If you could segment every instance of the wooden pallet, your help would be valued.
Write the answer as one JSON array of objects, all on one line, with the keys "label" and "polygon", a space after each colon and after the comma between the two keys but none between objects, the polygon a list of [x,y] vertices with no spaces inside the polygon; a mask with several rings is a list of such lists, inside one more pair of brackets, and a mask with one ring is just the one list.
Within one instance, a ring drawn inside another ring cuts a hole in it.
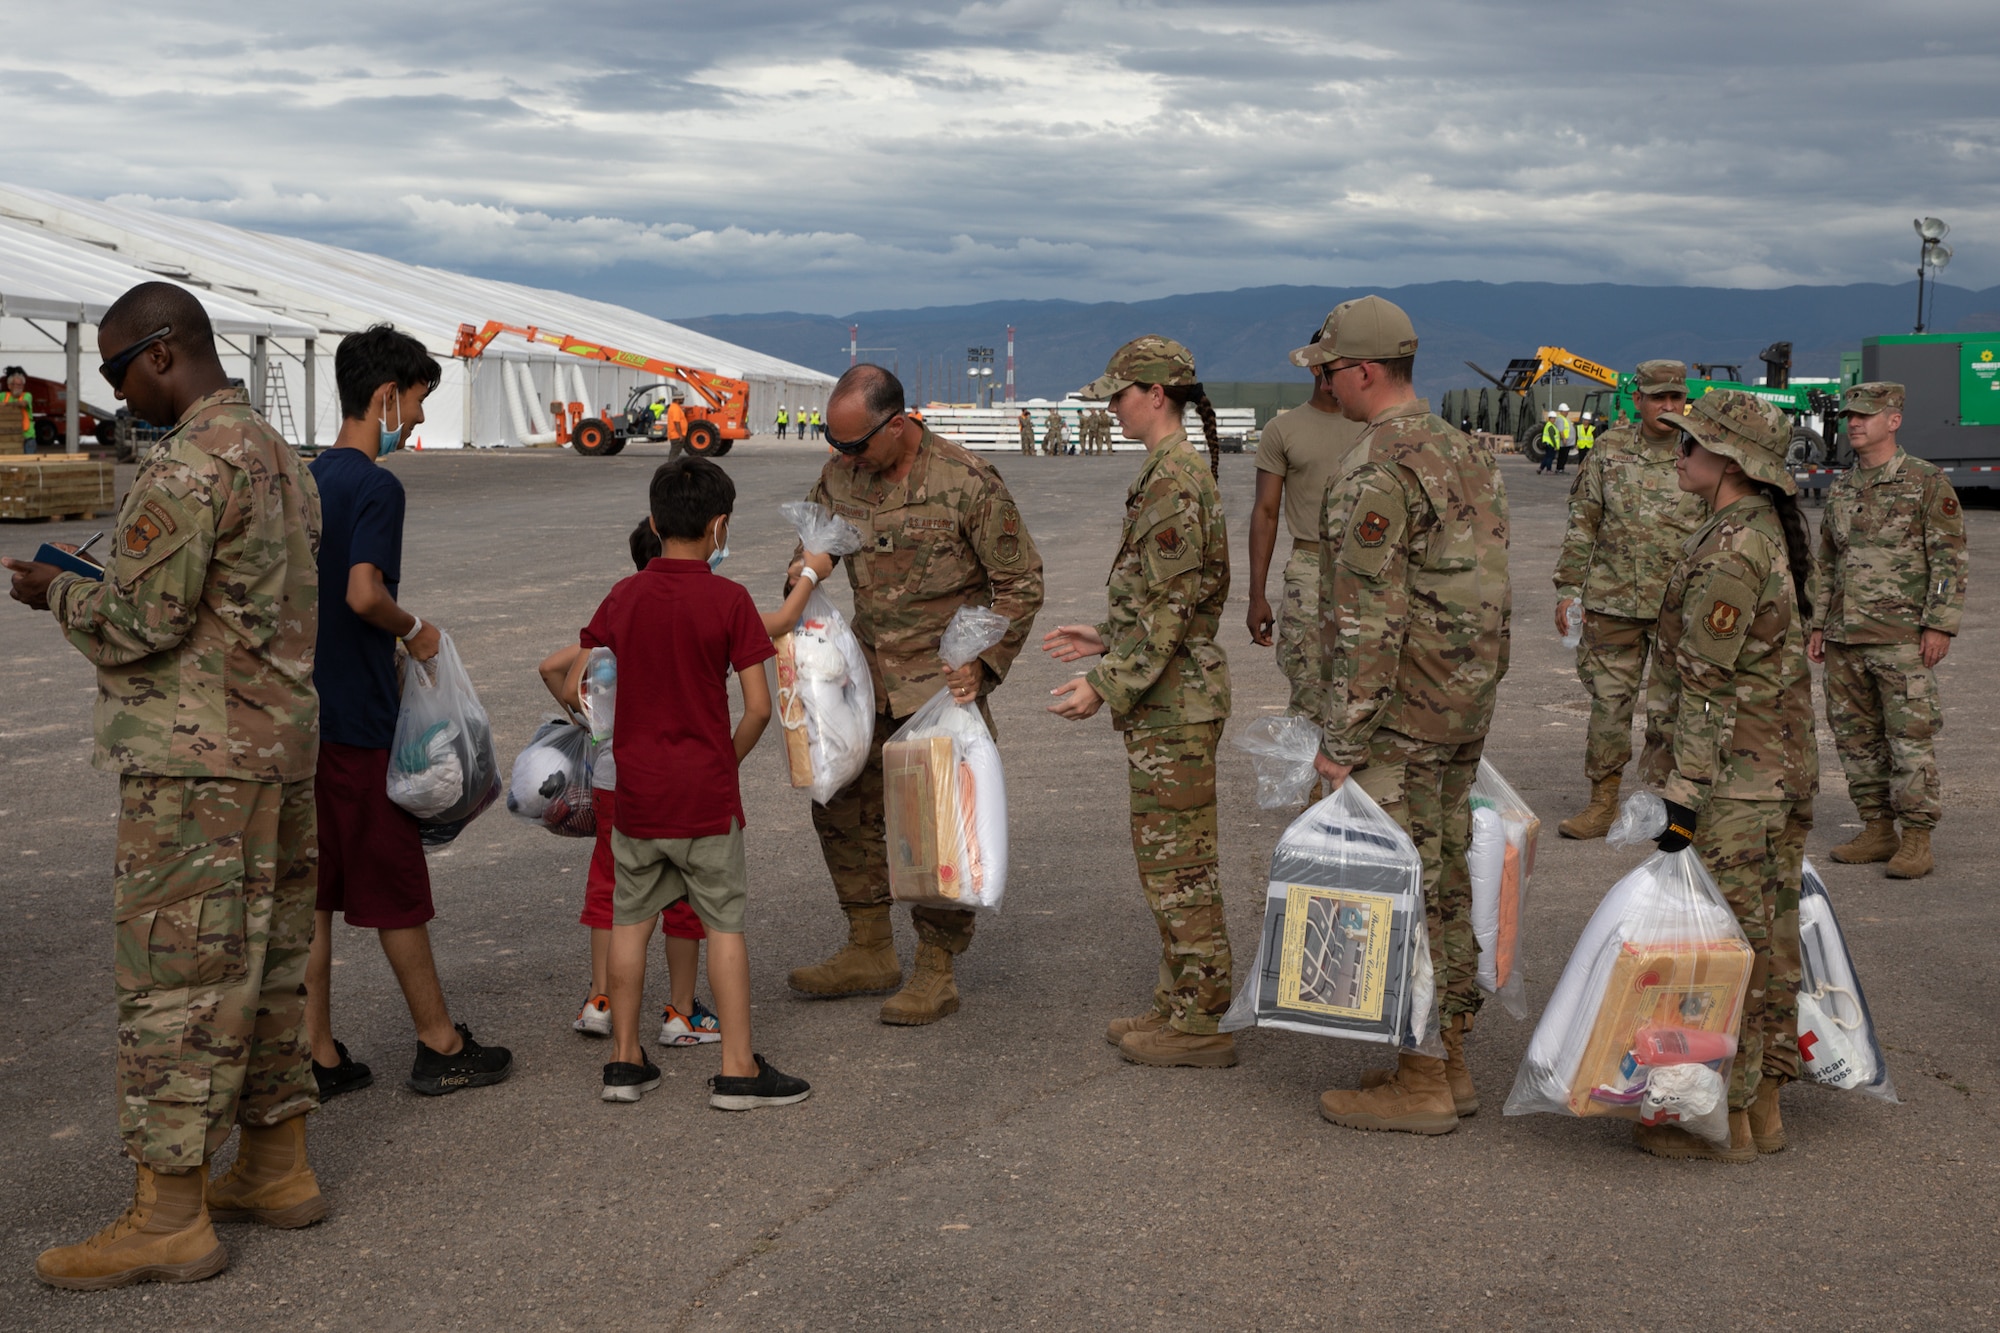
[{"label": "wooden pallet", "polygon": [[95,517],[114,512],[117,506],[114,467],[109,461],[65,454],[0,457],[0,520],[24,521]]}]

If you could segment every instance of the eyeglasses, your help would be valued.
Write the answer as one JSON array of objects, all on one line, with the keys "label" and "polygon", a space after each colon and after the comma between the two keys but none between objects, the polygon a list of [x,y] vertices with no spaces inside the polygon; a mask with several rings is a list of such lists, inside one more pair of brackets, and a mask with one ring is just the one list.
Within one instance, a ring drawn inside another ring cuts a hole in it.
[{"label": "eyeglasses", "polygon": [[1329,381],[1340,372],[1367,364],[1364,360],[1357,360],[1337,365],[1329,365],[1324,368],[1326,377]]},{"label": "eyeglasses", "polygon": [[1680,438],[1679,449],[1681,458],[1691,458],[1697,448],[1701,447],[1700,442],[1690,433],[1683,431]]},{"label": "eyeglasses", "polygon": [[147,348],[171,336],[173,327],[169,325],[161,328],[128,346],[100,365],[100,373],[114,391],[122,391],[123,381],[132,362]]},{"label": "eyeglasses", "polygon": [[842,441],[835,438],[829,428],[825,430],[824,438],[826,443],[837,452],[849,456],[857,455],[863,452],[872,438],[898,417],[905,414],[899,410],[886,417],[858,439],[851,441]]}]

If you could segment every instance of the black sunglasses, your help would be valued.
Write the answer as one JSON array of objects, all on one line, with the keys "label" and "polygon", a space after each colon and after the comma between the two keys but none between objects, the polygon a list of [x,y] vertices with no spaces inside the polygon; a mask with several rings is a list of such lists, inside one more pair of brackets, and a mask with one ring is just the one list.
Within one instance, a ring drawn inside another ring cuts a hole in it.
[{"label": "black sunglasses", "polygon": [[1701,446],[1699,441],[1690,433],[1682,430],[1679,445],[1680,456],[1684,458],[1691,458],[1696,449]]},{"label": "black sunglasses", "polygon": [[147,348],[172,335],[172,325],[163,327],[132,344],[102,363],[99,368],[102,376],[115,391],[121,391],[124,378],[132,362]]},{"label": "black sunglasses", "polygon": [[850,456],[862,453],[873,437],[899,416],[904,415],[903,411],[899,410],[886,417],[865,434],[852,441],[842,441],[835,438],[829,429],[825,430],[824,438],[826,443],[838,453]]}]

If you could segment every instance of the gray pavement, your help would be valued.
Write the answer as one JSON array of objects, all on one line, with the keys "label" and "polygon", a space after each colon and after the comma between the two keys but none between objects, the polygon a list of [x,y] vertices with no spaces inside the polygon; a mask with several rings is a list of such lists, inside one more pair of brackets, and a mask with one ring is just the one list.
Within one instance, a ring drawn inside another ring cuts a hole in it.
[{"label": "gray pavement", "polygon": [[[1793,1149],[1742,1167],[1656,1161],[1631,1149],[1623,1123],[1499,1115],[1531,1028],[1490,1005],[1470,1049],[1485,1110],[1442,1139],[1360,1134],[1321,1122],[1315,1096],[1372,1063],[1364,1046],[1277,1032],[1247,1034],[1233,1071],[1162,1071],[1124,1065],[1101,1038],[1105,1021],[1145,1007],[1158,940],[1138,891],[1127,834],[1122,746],[1106,720],[1070,725],[1042,711],[1066,669],[1030,650],[994,700],[1011,793],[1013,886],[961,962],[962,1012],[928,1029],[882,1027],[874,1000],[806,1001],[787,993],[785,970],[828,952],[841,930],[802,794],[789,789],[775,736],[745,762],[756,1047],[815,1085],[802,1107],[737,1117],[705,1108],[714,1052],[654,1050],[668,1078],[637,1107],[597,1100],[604,1048],[569,1029],[588,982],[586,931],[576,923],[588,849],[492,811],[434,860],[436,948],[453,1015],[517,1054],[511,1082],[431,1101],[401,1088],[414,1037],[373,937],[340,927],[334,1002],[338,1032],[379,1081],[313,1116],[310,1147],[333,1213],[305,1232],[226,1227],[232,1268],[205,1284],[80,1295],[41,1288],[30,1271],[37,1250],[93,1232],[130,1197],[110,1099],[113,1043],[108,897],[115,786],[87,765],[92,674],[44,616],[0,606],[0,828],[0,978],[0,1328],[18,1329],[1178,1327],[1989,1328],[2000,1324],[2000,1152],[1995,1149],[2000,717],[1991,704],[2000,586],[1986,574],[2000,513],[1969,511],[1976,567],[1964,633],[1941,671],[1949,726],[1940,744],[1947,802],[1934,877],[1904,885],[1824,857],[1854,823],[1831,752],[1810,851],[1825,869],[1886,1043],[1903,1106],[1801,1087],[1786,1097]],[[572,635],[618,576],[657,451],[597,461],[550,452],[402,455],[390,461],[410,493],[404,603],[457,638],[509,760],[548,706],[534,664]],[[1584,694],[1549,622],[1566,483],[1509,459],[1516,586],[1514,655],[1488,752],[1545,819],[1525,953],[1535,1014],[1599,896],[1639,855],[1555,839],[1552,826],[1581,807]],[[1099,617],[1133,453],[1106,459],[997,457],[1049,565],[1041,626]],[[775,506],[804,493],[824,454],[757,439],[725,460],[740,489],[727,573],[770,605],[792,539]],[[1248,759],[1223,750],[1224,883],[1242,968],[1255,949],[1264,867],[1281,821],[1257,809]],[[1250,647],[1242,623],[1251,460],[1223,463],[1239,577],[1226,626],[1240,726],[1286,698],[1270,652]],[[0,527],[8,553],[99,526]],[[651,1003],[666,996],[656,950]]]}]

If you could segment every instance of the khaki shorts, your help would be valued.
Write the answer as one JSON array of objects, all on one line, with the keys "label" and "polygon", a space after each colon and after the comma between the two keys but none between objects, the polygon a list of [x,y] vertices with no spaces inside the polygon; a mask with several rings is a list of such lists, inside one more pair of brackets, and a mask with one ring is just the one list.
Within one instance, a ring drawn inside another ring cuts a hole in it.
[{"label": "khaki shorts", "polygon": [[747,881],[742,827],[733,820],[728,834],[688,839],[632,838],[614,829],[610,838],[615,867],[613,921],[618,927],[648,922],[675,901],[685,898],[709,931],[742,934]]}]

